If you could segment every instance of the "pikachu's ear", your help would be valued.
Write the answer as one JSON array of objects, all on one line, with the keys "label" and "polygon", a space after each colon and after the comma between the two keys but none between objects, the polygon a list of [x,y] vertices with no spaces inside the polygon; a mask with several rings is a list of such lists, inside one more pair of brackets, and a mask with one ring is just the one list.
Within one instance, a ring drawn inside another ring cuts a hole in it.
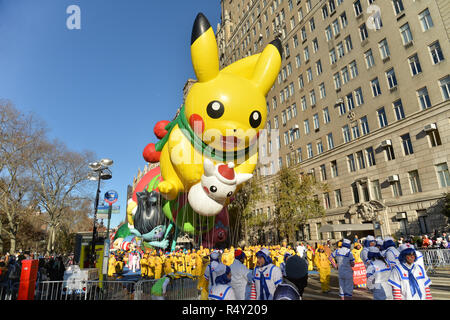
[{"label": "pikachu's ear", "polygon": [[281,64],[281,56],[282,50],[281,41],[278,39],[276,39],[266,46],[266,47],[260,55],[255,67],[252,78],[252,80],[262,92],[266,96],[275,81],[280,70]]},{"label": "pikachu's ear", "polygon": [[218,49],[214,32],[207,18],[201,13],[199,13],[196,18],[193,26],[191,40],[191,55],[193,67],[196,75],[199,82],[206,82],[216,77],[219,72],[219,68]]}]

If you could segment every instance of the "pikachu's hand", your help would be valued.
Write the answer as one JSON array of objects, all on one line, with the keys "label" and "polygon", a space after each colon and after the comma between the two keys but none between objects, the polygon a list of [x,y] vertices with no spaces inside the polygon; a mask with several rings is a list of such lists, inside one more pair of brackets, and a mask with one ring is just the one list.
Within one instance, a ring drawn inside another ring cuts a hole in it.
[{"label": "pikachu's hand", "polygon": [[164,181],[163,181],[158,184],[158,188],[161,194],[168,200],[174,200],[177,196],[178,192],[174,184],[167,180],[166,180]]}]

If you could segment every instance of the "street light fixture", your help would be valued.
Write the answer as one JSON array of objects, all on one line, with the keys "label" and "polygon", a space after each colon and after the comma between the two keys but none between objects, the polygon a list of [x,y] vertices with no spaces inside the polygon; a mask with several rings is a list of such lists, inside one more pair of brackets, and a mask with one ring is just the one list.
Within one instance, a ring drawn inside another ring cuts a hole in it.
[{"label": "street light fixture", "polygon": [[95,202],[94,207],[94,212],[92,242],[91,252],[90,259],[90,267],[93,268],[95,267],[95,246],[97,238],[97,229],[96,225],[100,191],[100,184],[101,180],[108,180],[112,178],[112,173],[108,167],[113,164],[113,160],[109,159],[102,159],[99,161],[90,163],[89,166],[93,172],[87,177],[90,181],[98,180],[97,190]]}]

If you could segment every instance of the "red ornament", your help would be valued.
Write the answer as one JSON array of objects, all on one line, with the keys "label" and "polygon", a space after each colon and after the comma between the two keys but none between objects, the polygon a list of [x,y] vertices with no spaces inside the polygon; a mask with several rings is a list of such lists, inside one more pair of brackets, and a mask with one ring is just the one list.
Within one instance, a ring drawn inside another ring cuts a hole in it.
[{"label": "red ornament", "polygon": [[159,162],[161,152],[156,151],[154,143],[150,143],[144,148],[143,153],[143,157],[147,162],[154,163]]},{"label": "red ornament", "polygon": [[164,128],[171,122],[166,120],[162,120],[158,122],[157,122],[155,126],[154,127],[154,133],[158,139],[161,139],[169,132]]}]

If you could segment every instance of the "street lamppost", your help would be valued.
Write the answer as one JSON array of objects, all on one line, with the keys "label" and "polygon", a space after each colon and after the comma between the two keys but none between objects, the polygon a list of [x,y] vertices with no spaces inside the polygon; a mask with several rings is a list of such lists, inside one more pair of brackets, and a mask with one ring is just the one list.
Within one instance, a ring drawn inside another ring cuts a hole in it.
[{"label": "street lamppost", "polygon": [[112,178],[112,174],[108,167],[113,164],[113,160],[107,159],[102,159],[99,161],[90,163],[89,166],[93,172],[89,175],[89,180],[94,180],[92,181],[98,180],[97,191],[94,206],[93,230],[92,239],[91,253],[89,263],[90,267],[93,268],[95,267],[95,246],[97,238],[97,229],[96,225],[100,191],[100,184],[101,180],[108,180]]}]

